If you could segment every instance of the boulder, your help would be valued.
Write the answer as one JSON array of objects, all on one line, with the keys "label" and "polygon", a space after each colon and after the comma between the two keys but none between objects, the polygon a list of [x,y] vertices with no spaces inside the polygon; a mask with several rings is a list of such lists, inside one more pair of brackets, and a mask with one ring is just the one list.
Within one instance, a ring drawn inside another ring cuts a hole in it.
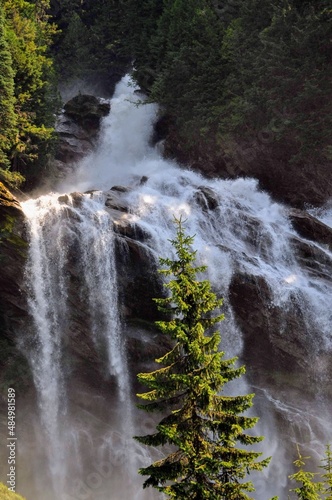
[{"label": "boulder", "polygon": [[73,119],[76,124],[78,124],[86,130],[98,130],[100,125],[101,119],[109,114],[110,110],[110,102],[90,95],[79,94],[65,104],[63,113]]},{"label": "boulder", "polygon": [[219,201],[215,192],[211,188],[204,186],[200,186],[194,196],[196,202],[201,206],[204,211],[209,210],[214,210],[219,205]]},{"label": "boulder", "polygon": [[121,193],[125,192],[126,191],[113,190],[113,188],[106,194],[106,198],[105,205],[108,208],[118,210],[125,212],[128,212],[129,208],[128,207],[128,203],[121,197]]},{"label": "boulder", "polygon": [[299,234],[301,236],[312,241],[315,241],[322,244],[327,246],[331,252],[332,250],[332,228],[323,223],[313,216],[306,212],[302,210],[296,209],[289,209],[288,214],[289,218],[293,227]]},{"label": "boulder", "polygon": [[56,150],[53,162],[53,171],[52,175],[57,179],[61,179],[67,176],[69,171],[73,171],[77,162],[81,160],[94,149],[97,141],[102,118],[108,115],[110,108],[110,102],[90,95],[82,95],[80,94],[66,103],[63,111],[57,119],[56,130],[58,138]]},{"label": "boulder", "polygon": [[122,193],[126,193],[130,191],[131,189],[131,188],[127,186],[123,186],[117,185],[118,186],[113,186],[110,190],[110,191],[114,191]]}]

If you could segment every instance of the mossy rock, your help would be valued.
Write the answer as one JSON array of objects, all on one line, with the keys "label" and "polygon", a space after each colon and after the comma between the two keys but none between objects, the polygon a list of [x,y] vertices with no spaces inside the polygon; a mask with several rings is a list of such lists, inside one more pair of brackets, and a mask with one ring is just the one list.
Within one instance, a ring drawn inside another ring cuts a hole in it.
[{"label": "mossy rock", "polygon": [[18,494],[11,491],[2,483],[0,483],[0,500],[25,500],[25,498]]},{"label": "mossy rock", "polygon": [[[24,230],[21,230],[24,226],[24,215],[22,210],[18,201],[5,186],[4,184],[0,182],[0,244],[9,244],[10,247],[14,247],[20,253],[22,253],[22,257],[26,258],[26,252],[28,245],[27,241],[25,239]],[[18,229],[19,225],[20,229]]]},{"label": "mossy rock", "polygon": [[0,184],[0,206],[3,212],[3,209],[10,209],[10,211],[17,211],[18,214],[21,214],[22,212],[18,201],[12,194],[5,186],[1,181]]}]

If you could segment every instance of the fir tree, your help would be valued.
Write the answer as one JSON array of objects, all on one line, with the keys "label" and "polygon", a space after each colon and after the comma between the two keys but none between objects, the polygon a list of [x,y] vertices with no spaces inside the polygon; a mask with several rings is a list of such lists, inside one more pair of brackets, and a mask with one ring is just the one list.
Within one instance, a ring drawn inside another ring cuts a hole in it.
[{"label": "fir tree", "polygon": [[0,168],[7,168],[10,164],[7,154],[9,150],[17,132],[16,127],[15,105],[14,86],[14,73],[12,59],[6,38],[4,17],[2,5],[0,3]]},{"label": "fir tree", "polygon": [[171,240],[176,252],[177,259],[160,259],[162,265],[168,266],[161,273],[172,278],[166,286],[171,294],[168,298],[155,299],[161,312],[172,315],[169,320],[157,322],[158,327],[175,342],[172,350],[156,361],[163,367],[150,373],[138,374],[139,381],[149,387],[151,391],[137,395],[147,403],[138,406],[148,412],[161,411],[168,414],[158,423],[155,434],[135,438],[140,442],[149,446],[171,445],[175,450],[164,458],[139,471],[141,475],[149,476],[142,487],[152,486],[172,498],[201,500],[246,499],[251,498],[245,493],[254,491],[253,483],[245,478],[253,470],[260,470],[268,464],[269,459],[257,461],[261,453],[244,449],[238,445],[247,446],[259,442],[263,438],[250,436],[244,431],[253,427],[259,419],[242,415],[252,404],[253,395],[227,396],[221,393],[226,383],[244,374],[245,367],[235,368],[236,358],[224,360],[224,352],[219,352],[220,334],[212,328],[223,319],[223,315],[213,316],[213,311],[220,308],[222,302],[211,290],[210,281],[199,281],[197,275],[207,268],[194,265],[196,254],[191,248],[194,238],[185,235],[182,221],[175,219],[177,230],[176,240]]},{"label": "fir tree", "polygon": [[296,493],[298,499],[304,500],[320,500],[320,496],[319,494],[322,490],[322,482],[314,482],[315,473],[309,472],[304,470],[305,464],[305,460],[310,457],[303,457],[300,453],[299,448],[297,448],[298,454],[298,458],[294,462],[294,464],[299,470],[295,473],[289,476],[290,480],[295,480],[299,485],[298,487],[290,490]]},{"label": "fir tree", "polygon": [[330,444],[326,445],[325,456],[322,461],[323,465],[319,466],[326,471],[323,475],[322,473],[322,478],[324,481],[324,487],[323,492],[325,496],[326,500],[332,500],[332,453],[331,446]]}]

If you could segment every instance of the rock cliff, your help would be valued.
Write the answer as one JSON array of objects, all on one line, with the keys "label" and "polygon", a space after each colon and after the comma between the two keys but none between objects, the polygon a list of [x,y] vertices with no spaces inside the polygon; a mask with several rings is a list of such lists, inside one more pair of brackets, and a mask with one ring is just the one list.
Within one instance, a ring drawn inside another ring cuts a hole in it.
[{"label": "rock cliff", "polygon": [[65,103],[62,113],[59,115],[56,126],[56,130],[58,138],[56,150],[54,159],[52,163],[52,175],[55,180],[60,180],[67,176],[70,171],[75,169],[75,167],[81,159],[95,148],[98,137],[102,118],[106,116],[110,110],[110,106],[109,101],[98,98],[92,95],[79,94]]},{"label": "rock cliff", "polygon": [[18,201],[2,183],[0,183],[0,261],[1,265],[0,282],[0,343],[1,347],[0,362],[0,384],[4,387],[12,381],[16,381],[26,371],[26,363],[17,348],[17,336],[19,332],[23,334],[30,321],[27,311],[27,298],[24,289],[24,273],[27,256],[28,245],[25,222],[25,217]]},{"label": "rock cliff", "polygon": [[323,163],[311,162],[309,159],[300,163],[291,161],[292,151],[291,140],[288,144],[278,143],[272,131],[260,133],[251,140],[244,141],[240,138],[230,140],[225,137],[217,144],[208,138],[196,141],[193,139],[189,141],[180,137],[172,117],[162,116],[155,126],[155,141],[164,140],[164,149],[167,157],[174,158],[184,165],[200,172],[209,178],[218,177],[225,179],[232,179],[240,177],[252,177],[258,179],[260,187],[271,195],[276,200],[297,208],[304,208],[309,205],[318,206],[328,201],[332,196],[332,162],[328,159]]}]

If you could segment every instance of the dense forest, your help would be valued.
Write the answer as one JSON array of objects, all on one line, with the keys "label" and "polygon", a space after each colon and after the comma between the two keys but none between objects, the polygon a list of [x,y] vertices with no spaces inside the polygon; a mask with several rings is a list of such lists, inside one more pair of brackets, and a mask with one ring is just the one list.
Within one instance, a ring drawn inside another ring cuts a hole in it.
[{"label": "dense forest", "polygon": [[159,103],[164,113],[168,139],[166,153],[177,154],[180,160],[195,162],[197,158],[208,161],[214,165],[214,175],[229,161],[236,170],[238,163],[254,161],[265,153],[298,169],[304,163],[329,165],[332,157],[331,142],[331,10],[329,1],[264,0],[146,0],[142,3],[131,0],[107,0],[95,2],[91,0],[3,0],[0,7],[1,121],[0,150],[1,176],[13,184],[20,184],[27,178],[26,187],[36,182],[47,168],[47,162],[56,138],[53,130],[56,113],[60,105],[56,84],[81,78],[96,82],[102,80],[110,94],[116,80],[131,68],[137,81],[152,100]]}]

